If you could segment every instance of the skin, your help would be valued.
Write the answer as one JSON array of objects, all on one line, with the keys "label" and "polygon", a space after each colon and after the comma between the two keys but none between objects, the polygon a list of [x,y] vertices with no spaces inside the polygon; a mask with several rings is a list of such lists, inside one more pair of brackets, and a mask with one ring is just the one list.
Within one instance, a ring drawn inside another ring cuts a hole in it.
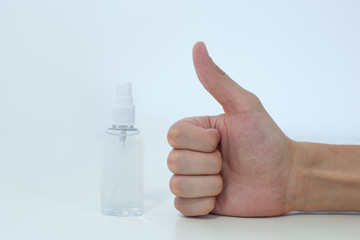
[{"label": "skin", "polygon": [[[331,169],[337,169],[334,164],[343,156],[342,151],[346,151],[340,147],[336,148],[337,155],[332,154],[325,145],[298,143],[288,138],[280,129],[266,111],[257,97],[240,86],[224,73],[212,60],[209,56],[204,43],[198,42],[193,49],[193,60],[197,75],[204,88],[222,105],[225,113],[217,116],[207,116],[186,118],[176,122],[168,131],[168,142],[173,148],[168,157],[168,167],[174,174],[170,181],[170,189],[176,197],[174,202],[175,208],[186,216],[200,216],[210,213],[222,215],[247,217],[266,216],[278,216],[293,210],[325,210],[315,206],[316,200],[322,206],[319,202],[324,195],[318,194],[322,190],[331,196],[337,196],[336,189],[344,188],[332,179],[347,176]],[[341,179],[342,183],[346,183],[350,186],[347,192],[350,196],[354,196],[354,191],[359,189],[360,177],[359,146],[353,146],[353,154],[347,157],[349,163],[344,170],[353,173],[351,180]],[[360,209],[360,197],[355,196],[350,200],[353,204],[351,210]],[[334,173],[328,178],[329,171]],[[320,179],[329,184],[327,187]],[[326,210],[333,210],[330,205]],[[335,189],[332,195],[330,189]],[[342,209],[338,205],[336,210]]]}]

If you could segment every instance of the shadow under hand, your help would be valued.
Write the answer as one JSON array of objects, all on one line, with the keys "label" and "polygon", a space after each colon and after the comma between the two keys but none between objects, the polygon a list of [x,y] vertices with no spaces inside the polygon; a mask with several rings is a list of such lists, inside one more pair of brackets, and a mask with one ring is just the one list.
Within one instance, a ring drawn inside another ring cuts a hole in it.
[{"label": "shadow under hand", "polygon": [[350,232],[357,231],[360,213],[358,212],[313,212],[309,213],[301,212],[292,212],[279,217],[246,218],[221,216],[219,215],[208,215],[200,217],[187,217],[181,216],[176,223],[174,230],[174,239],[218,239],[238,239],[242,238],[247,239],[290,239],[299,233],[299,229],[304,229],[300,234],[301,239],[312,238],[315,236],[321,237],[330,235],[335,238],[349,235]]}]

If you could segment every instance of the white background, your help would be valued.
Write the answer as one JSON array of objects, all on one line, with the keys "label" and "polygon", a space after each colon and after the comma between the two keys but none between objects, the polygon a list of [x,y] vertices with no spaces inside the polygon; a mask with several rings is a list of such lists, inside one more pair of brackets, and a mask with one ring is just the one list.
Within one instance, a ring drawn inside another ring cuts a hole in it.
[{"label": "white background", "polygon": [[[200,220],[181,218],[171,206],[172,197],[168,189],[169,173],[166,166],[166,158],[170,148],[166,142],[166,132],[173,122],[187,116],[220,114],[222,109],[201,86],[196,77],[192,64],[191,52],[194,42],[201,40],[207,44],[210,54],[218,65],[240,84],[260,97],[267,110],[287,135],[293,139],[334,143],[360,143],[360,94],[360,3],[356,1],[179,1],[154,0],[150,1],[80,0],[0,0],[0,229],[0,235],[9,239],[23,236],[48,238],[57,232],[59,238],[72,236],[79,237],[87,231],[87,237],[96,237],[122,231],[117,221],[128,229],[137,228],[137,221],[155,237],[165,231],[167,238],[184,234],[190,226],[198,224],[203,233],[209,230]],[[120,81],[132,81],[137,113],[137,126],[142,132],[145,145],[145,213],[141,219],[119,220],[99,215],[99,167],[103,131],[110,126],[111,103],[115,92],[115,84]],[[246,225],[249,234],[257,229],[255,224],[267,222],[281,229],[276,223],[283,220],[231,220],[227,218],[208,219],[215,226],[230,222],[236,226],[239,221]],[[359,216],[343,216],[348,225],[359,220]],[[299,221],[287,220],[283,222],[295,229],[292,221],[303,225],[302,217],[298,216]],[[235,231],[227,227],[228,237],[236,237]],[[321,222],[330,221],[328,215],[321,216]],[[358,231],[355,227],[338,234]],[[160,223],[171,224],[161,231]],[[327,236],[321,230],[318,235]],[[334,232],[328,236],[338,236]]]}]

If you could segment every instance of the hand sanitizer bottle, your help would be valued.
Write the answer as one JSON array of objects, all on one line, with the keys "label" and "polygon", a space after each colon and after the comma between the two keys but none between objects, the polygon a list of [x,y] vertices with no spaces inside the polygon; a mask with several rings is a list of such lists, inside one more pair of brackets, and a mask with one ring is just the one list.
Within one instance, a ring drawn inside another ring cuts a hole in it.
[{"label": "hand sanitizer bottle", "polygon": [[112,108],[113,122],[113,126],[106,130],[106,137],[104,152],[102,162],[101,187],[101,212],[106,215],[125,216],[138,216],[142,214],[143,210],[142,187],[142,144],[138,129],[134,128],[135,116],[135,106],[133,105],[132,88],[131,83],[122,83],[117,85],[116,97]]}]

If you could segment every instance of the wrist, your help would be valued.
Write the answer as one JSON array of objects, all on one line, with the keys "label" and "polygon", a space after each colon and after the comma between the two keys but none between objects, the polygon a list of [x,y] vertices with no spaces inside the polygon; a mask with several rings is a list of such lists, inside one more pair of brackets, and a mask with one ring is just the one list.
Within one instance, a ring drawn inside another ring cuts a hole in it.
[{"label": "wrist", "polygon": [[308,164],[312,159],[312,154],[313,149],[312,148],[311,143],[303,142],[299,142],[293,141],[293,152],[291,162],[291,170],[290,185],[293,189],[289,190],[292,194],[292,207],[293,205],[292,211],[303,211],[307,209],[309,189],[309,179],[306,175],[311,171]]},{"label": "wrist", "polygon": [[294,148],[291,169],[291,186],[295,189],[292,189],[293,199],[293,210],[304,211],[360,211],[360,158],[360,146],[335,145],[301,142],[294,142]]},{"label": "wrist", "polygon": [[303,209],[306,202],[304,185],[306,180],[303,178],[303,174],[304,168],[302,159],[306,158],[306,152],[305,147],[302,142],[294,141],[290,139],[290,145],[289,143],[290,148],[289,169],[289,176],[287,192],[287,212],[293,211],[297,211]]}]

